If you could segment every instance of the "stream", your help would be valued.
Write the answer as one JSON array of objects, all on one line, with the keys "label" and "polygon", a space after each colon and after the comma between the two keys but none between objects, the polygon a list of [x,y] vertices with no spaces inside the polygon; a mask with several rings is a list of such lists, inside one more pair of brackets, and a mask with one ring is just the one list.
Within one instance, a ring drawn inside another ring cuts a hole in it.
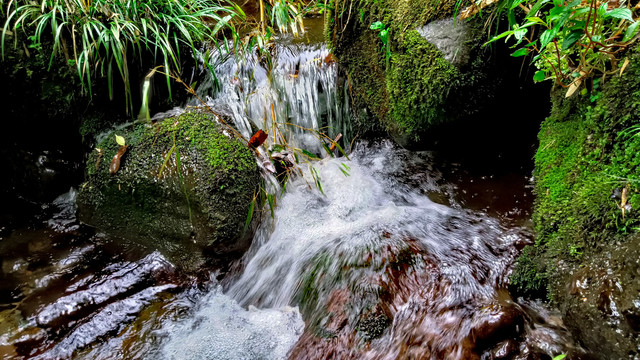
[{"label": "stream", "polygon": [[[210,106],[228,116],[246,137],[257,127],[269,128],[278,119],[310,129],[321,129],[333,137],[340,132],[349,157],[326,157],[314,164],[323,191],[319,191],[308,168],[286,186],[272,217],[265,208],[250,250],[226,272],[211,268],[184,274],[158,251],[127,239],[111,238],[77,220],[75,200],[77,184],[52,202],[42,204],[18,200],[28,220],[7,222],[0,230],[0,354],[3,359],[513,359],[551,359],[561,353],[575,359],[589,358],[566,331],[557,312],[534,301],[512,297],[507,280],[521,248],[533,241],[530,220],[532,201],[529,158],[517,166],[468,166],[464,159],[444,152],[412,152],[399,147],[389,140],[353,141],[346,81],[323,45],[283,39],[270,77],[255,58],[239,64],[229,60],[219,63],[219,87],[211,77],[196,90]],[[326,155],[308,132],[293,128],[290,140],[297,146]],[[178,108],[157,118],[182,111]]]}]

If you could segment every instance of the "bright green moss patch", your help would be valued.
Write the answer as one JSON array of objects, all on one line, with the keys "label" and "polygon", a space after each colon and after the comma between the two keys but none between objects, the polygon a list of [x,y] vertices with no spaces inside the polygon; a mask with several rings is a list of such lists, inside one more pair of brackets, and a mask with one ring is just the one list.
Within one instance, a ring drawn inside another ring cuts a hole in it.
[{"label": "bright green moss patch", "polygon": [[387,73],[387,89],[391,104],[390,115],[391,125],[396,124],[400,132],[417,137],[419,133],[433,125],[437,125],[446,121],[446,106],[449,92],[455,83],[455,78],[460,75],[458,69],[445,60],[436,47],[427,41],[415,30],[409,30],[405,35],[392,58],[390,68]]},{"label": "bright green moss patch", "polygon": [[[340,2],[333,1],[328,4],[332,9],[327,17],[326,32],[328,41],[345,69],[351,85],[351,95],[357,109],[366,109],[365,113],[358,118],[355,125],[357,132],[361,133],[381,132],[387,130],[399,130],[414,137],[413,130],[422,125],[442,120],[442,112],[440,108],[444,95],[440,89],[436,94],[428,90],[443,82],[452,70],[435,47],[426,42],[414,29],[435,20],[450,16],[453,12],[455,1],[424,0],[420,1],[376,1],[363,0],[354,2],[352,12],[347,5],[346,12]],[[378,32],[369,29],[370,25],[379,20],[389,29],[391,57],[389,69],[383,50],[384,45],[378,37]],[[429,106],[434,106],[434,111],[426,113],[422,111]],[[416,104],[420,105],[420,109],[411,109]]]},{"label": "bright green moss patch", "polygon": [[[563,89],[555,94],[552,112],[542,125],[539,135],[540,144],[535,158],[536,200],[533,219],[537,236],[535,247],[526,250],[520,259],[512,279],[513,283],[525,290],[540,290],[548,288],[550,297],[557,298],[562,291],[560,285],[566,276],[566,266],[580,266],[582,259],[616,242],[625,241],[628,235],[638,231],[640,223],[640,136],[620,136],[622,131],[640,123],[640,91],[640,64],[637,48],[631,53],[632,63],[621,77],[615,76],[607,81],[601,88],[585,94],[565,99]],[[626,204],[631,205],[625,209],[624,217],[621,207]]]}]

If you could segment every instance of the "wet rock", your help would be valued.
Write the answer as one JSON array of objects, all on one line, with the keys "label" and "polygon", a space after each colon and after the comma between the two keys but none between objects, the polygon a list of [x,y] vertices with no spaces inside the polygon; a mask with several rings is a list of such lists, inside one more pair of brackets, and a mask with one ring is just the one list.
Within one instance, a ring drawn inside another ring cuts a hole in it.
[{"label": "wet rock", "polygon": [[566,264],[567,268],[566,275],[553,277],[554,289],[558,295],[558,304],[568,327],[583,343],[586,347],[596,353],[600,359],[623,358],[639,356],[640,332],[638,321],[640,317],[640,283],[636,272],[640,269],[640,237],[634,236],[625,242],[611,246],[606,246],[597,253],[587,256],[578,264]]},{"label": "wet rock", "polygon": [[434,21],[416,30],[420,35],[428,41],[436,46],[443,55],[446,60],[459,67],[467,65],[470,59],[470,39],[469,35],[470,31],[468,23],[464,21],[457,21],[452,18],[445,19]]},{"label": "wet rock", "polygon": [[492,359],[508,359],[510,355],[518,351],[518,347],[514,340],[508,339],[510,340],[506,340],[495,347],[491,354]]},{"label": "wet rock", "polygon": [[522,330],[523,322],[523,315],[512,302],[505,301],[501,303],[495,303],[485,307],[474,315],[479,319],[471,333],[475,340],[477,346],[481,348],[487,345],[491,345],[519,334]]},{"label": "wet rock", "polygon": [[[135,124],[126,129],[109,134],[97,147],[101,150],[92,153],[86,165],[88,176],[78,195],[80,219],[112,235],[136,240],[152,249],[158,249],[177,265],[192,268],[203,262],[203,253],[214,261],[220,261],[223,255],[241,254],[248,246],[251,234],[243,230],[251,200],[260,180],[254,157],[248,148],[239,141],[224,135],[221,127],[212,117],[202,113],[193,112],[183,114],[176,118],[168,118],[151,126],[147,124]],[[113,134],[122,135],[129,146],[115,175],[109,173],[110,162],[120,147]]]}]

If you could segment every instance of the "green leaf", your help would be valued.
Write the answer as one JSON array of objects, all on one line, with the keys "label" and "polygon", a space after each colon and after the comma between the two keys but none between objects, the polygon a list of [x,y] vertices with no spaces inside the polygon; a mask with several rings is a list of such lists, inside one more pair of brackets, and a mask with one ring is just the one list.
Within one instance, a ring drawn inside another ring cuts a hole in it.
[{"label": "green leaf", "polygon": [[335,157],[334,152],[333,154],[333,150],[332,152],[329,147],[326,143],[322,142],[321,143],[321,144],[329,156],[330,155],[331,157]]},{"label": "green leaf", "polygon": [[116,142],[119,146],[125,146],[125,138],[121,136],[115,134]]},{"label": "green leaf", "polygon": [[535,16],[540,9],[547,3],[551,0],[538,0],[531,8],[529,12],[530,15],[534,15]]},{"label": "green leaf", "polygon": [[373,30],[381,30],[385,28],[384,24],[382,22],[378,21],[371,24],[370,29]]},{"label": "green leaf", "polygon": [[388,29],[384,29],[380,31],[379,36],[383,43],[386,44],[387,44],[388,40]]},{"label": "green leaf", "polygon": [[515,0],[517,1],[513,1],[509,7],[509,10],[513,10],[514,9],[527,0]]},{"label": "green leaf", "polygon": [[541,35],[540,39],[541,43],[541,47],[540,51],[541,51],[546,48],[546,47],[555,37],[557,32],[558,31],[554,29],[552,30],[546,29]]},{"label": "green leaf", "polygon": [[528,29],[524,28],[525,29],[521,28],[520,29],[514,30],[514,36],[518,41],[519,42],[525,37],[528,31]]},{"label": "green leaf", "polygon": [[526,48],[520,48],[511,54],[512,57],[520,57],[526,55],[528,53],[528,49]]},{"label": "green leaf", "polygon": [[597,10],[597,17],[604,17],[605,14],[607,9],[608,4],[609,3],[605,2],[601,4]]},{"label": "green leaf", "polygon": [[521,28],[527,27],[538,24],[545,26],[547,26],[547,23],[540,18],[538,17],[533,16],[531,17],[527,17],[526,19],[527,21]]},{"label": "green leaf", "polygon": [[484,46],[485,46],[500,39],[514,34],[514,31],[506,31],[502,33],[495,36],[485,43]]},{"label": "green leaf", "polygon": [[564,51],[570,48],[574,45],[581,39],[584,34],[583,30],[578,30],[573,32],[572,32],[563,39],[562,46],[562,51]]},{"label": "green leaf", "polygon": [[626,31],[622,42],[630,40],[632,38],[636,35],[638,29],[638,25],[640,22],[636,21],[630,25],[629,26]]},{"label": "green leaf", "polygon": [[275,206],[274,195],[272,194],[267,194],[267,200],[269,205],[271,218],[274,219],[275,219]]},{"label": "green leaf", "polygon": [[627,20],[634,23],[634,19],[633,19],[631,10],[627,8],[617,8],[606,12],[604,15],[605,19],[610,17],[614,18]]},{"label": "green leaf", "polygon": [[315,159],[320,159],[319,157],[312,153],[304,149],[300,149],[303,154],[310,158]]},{"label": "green leaf", "polygon": [[166,156],[164,161],[159,171],[158,175],[158,179],[160,179],[162,174],[168,163],[174,150],[176,149],[176,145],[174,144],[170,149]]},{"label": "green leaf", "polygon": [[565,354],[561,354],[561,355],[556,356],[551,360],[561,360],[565,358],[566,356]]},{"label": "green leaf", "polygon": [[545,71],[541,70],[540,70],[536,72],[533,77],[534,82],[540,82],[545,80],[546,75]]}]

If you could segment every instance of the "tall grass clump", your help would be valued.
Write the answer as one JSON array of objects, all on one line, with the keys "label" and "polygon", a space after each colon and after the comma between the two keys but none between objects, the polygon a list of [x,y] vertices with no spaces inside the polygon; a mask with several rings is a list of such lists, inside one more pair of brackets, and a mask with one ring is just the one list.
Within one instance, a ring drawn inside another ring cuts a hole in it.
[{"label": "tall grass clump", "polygon": [[[218,44],[226,36],[237,36],[234,26],[235,19],[244,19],[245,15],[237,5],[218,0],[43,0],[39,2],[27,0],[0,0],[0,5],[5,18],[0,41],[3,59],[8,36],[13,36],[14,47],[18,45],[19,34],[25,36],[30,48],[42,51],[44,43],[51,44],[47,49],[51,49],[49,68],[57,61],[64,59],[67,64],[76,68],[84,91],[92,95],[92,81],[99,77],[107,77],[109,98],[113,97],[114,80],[120,79],[125,89],[127,110],[132,109],[129,67],[137,58],[142,63],[143,57],[151,56],[155,65],[162,65],[169,71],[181,72],[181,50],[189,49],[195,55],[204,40]],[[171,80],[166,77],[168,87]]]}]

